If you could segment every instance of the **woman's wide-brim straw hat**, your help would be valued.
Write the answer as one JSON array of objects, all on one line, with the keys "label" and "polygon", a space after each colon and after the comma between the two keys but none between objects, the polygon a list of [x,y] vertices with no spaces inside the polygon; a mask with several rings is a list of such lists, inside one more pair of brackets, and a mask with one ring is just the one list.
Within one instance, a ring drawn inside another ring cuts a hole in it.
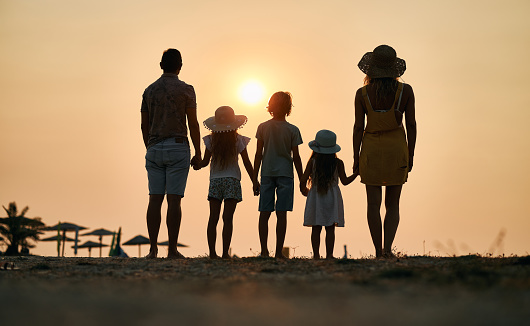
[{"label": "woman's wide-brim straw hat", "polygon": [[315,140],[309,142],[308,146],[316,153],[325,154],[333,154],[339,152],[341,148],[336,142],[336,134],[329,130],[319,130],[316,135]]},{"label": "woman's wide-brim straw hat", "polygon": [[231,107],[227,106],[223,106],[218,108],[215,112],[215,116],[206,119],[203,123],[205,127],[213,132],[227,132],[235,130],[241,128],[245,125],[247,121],[247,117],[243,115],[235,115],[234,111]]},{"label": "woman's wide-brim straw hat", "polygon": [[358,64],[359,69],[371,78],[396,78],[402,76],[406,69],[406,65],[405,60],[398,58],[395,50],[391,47],[387,45],[381,45],[376,47],[373,52],[368,52],[363,56]]}]

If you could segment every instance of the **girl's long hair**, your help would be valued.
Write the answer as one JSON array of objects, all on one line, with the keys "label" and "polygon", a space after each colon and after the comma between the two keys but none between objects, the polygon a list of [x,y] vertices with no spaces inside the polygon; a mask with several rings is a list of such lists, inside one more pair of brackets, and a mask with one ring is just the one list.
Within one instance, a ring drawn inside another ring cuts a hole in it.
[{"label": "girl's long hair", "polygon": [[212,132],[211,136],[212,138],[212,157],[211,161],[212,165],[216,165],[221,169],[225,168],[235,160],[237,160],[237,151],[236,146],[237,134],[237,130],[226,132]]},{"label": "girl's long hair", "polygon": [[324,195],[330,189],[332,185],[336,175],[337,163],[337,158],[336,154],[324,154],[313,152],[310,159],[313,159],[313,170],[311,174],[309,179],[311,186],[317,186],[317,193]]},{"label": "girl's long hair", "polygon": [[376,98],[376,102],[380,102],[389,96],[393,96],[398,88],[398,78],[370,78],[367,74],[364,80],[364,85],[372,85],[375,90]]}]

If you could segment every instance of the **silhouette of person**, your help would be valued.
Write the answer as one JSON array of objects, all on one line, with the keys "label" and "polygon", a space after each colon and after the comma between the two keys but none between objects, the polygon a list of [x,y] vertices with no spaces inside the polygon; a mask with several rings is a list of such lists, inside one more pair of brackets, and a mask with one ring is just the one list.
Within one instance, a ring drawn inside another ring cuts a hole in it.
[{"label": "silhouette of person", "polygon": [[[354,172],[359,172],[362,183],[366,184],[367,204],[367,216],[369,228],[377,257],[392,257],[392,246],[400,219],[399,205],[402,186],[407,180],[408,174],[412,169],[417,130],[415,116],[415,102],[413,90],[410,85],[399,82],[398,78],[403,75],[406,68],[405,61],[397,57],[396,52],[393,48],[387,45],[380,45],[371,52],[366,53],[359,62],[358,66],[366,75],[364,81],[365,85],[357,90],[355,100],[355,119],[353,139],[354,161]],[[382,199],[382,186],[385,186],[385,204],[386,212],[383,226],[381,221],[380,210]],[[406,134],[403,124],[403,114],[405,118]],[[384,229],[384,242],[382,235]],[[365,127],[365,115],[367,120]]]},{"label": "silhouette of person", "polygon": [[[182,65],[182,58],[180,52],[175,49],[168,49],[163,53],[160,66],[163,71],[162,76],[146,88],[143,94],[141,110],[141,127],[143,138],[147,151],[145,157],[149,188],[149,202],[147,210],[147,224],[150,241],[150,251],[146,258],[156,258],[158,251],[157,246],[158,236],[161,220],[161,206],[167,193],[167,215],[166,219],[169,239],[168,258],[185,258],[182,254],[177,251],[177,243],[180,227],[182,214],[181,209],[181,200],[184,195],[190,164],[195,165],[201,160],[200,139],[200,131],[197,119],[196,104],[196,96],[193,86],[187,84],[178,78]],[[188,128],[195,152],[194,157],[190,160],[190,148],[187,135]]]}]

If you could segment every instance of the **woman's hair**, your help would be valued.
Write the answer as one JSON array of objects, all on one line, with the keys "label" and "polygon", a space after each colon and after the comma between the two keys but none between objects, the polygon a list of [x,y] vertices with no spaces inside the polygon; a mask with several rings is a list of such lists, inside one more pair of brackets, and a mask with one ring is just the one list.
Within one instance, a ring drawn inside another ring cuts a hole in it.
[{"label": "woman's hair", "polygon": [[387,97],[394,94],[398,87],[398,78],[384,77],[386,78],[370,78],[367,74],[364,80],[364,85],[372,85],[375,90],[376,98],[376,102],[381,102]]},{"label": "woman's hair", "polygon": [[224,169],[226,167],[236,159],[237,159],[237,150],[236,146],[237,134],[237,130],[226,132],[212,132],[211,136],[212,140],[211,149],[212,147],[212,160],[211,158],[212,165],[217,165],[220,169]]},{"label": "woman's hair", "polygon": [[337,158],[336,154],[324,154],[313,152],[310,159],[313,159],[313,171],[311,174],[309,179],[311,186],[316,186],[318,194],[326,194],[329,189],[330,189],[335,177],[337,165]]},{"label": "woman's hair", "polygon": [[269,100],[267,108],[269,113],[273,116],[289,116],[291,112],[292,106],[292,95],[288,92],[275,92]]}]

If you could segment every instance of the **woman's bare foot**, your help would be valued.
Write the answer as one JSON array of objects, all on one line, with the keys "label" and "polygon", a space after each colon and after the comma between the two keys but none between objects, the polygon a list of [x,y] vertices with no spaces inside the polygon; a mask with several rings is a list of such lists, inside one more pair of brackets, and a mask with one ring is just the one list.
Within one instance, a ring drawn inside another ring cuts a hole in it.
[{"label": "woman's bare foot", "polygon": [[264,258],[270,258],[270,255],[268,251],[262,251],[259,257]]},{"label": "woman's bare foot", "polygon": [[212,259],[220,259],[220,257],[215,253],[210,253],[209,258]]}]

